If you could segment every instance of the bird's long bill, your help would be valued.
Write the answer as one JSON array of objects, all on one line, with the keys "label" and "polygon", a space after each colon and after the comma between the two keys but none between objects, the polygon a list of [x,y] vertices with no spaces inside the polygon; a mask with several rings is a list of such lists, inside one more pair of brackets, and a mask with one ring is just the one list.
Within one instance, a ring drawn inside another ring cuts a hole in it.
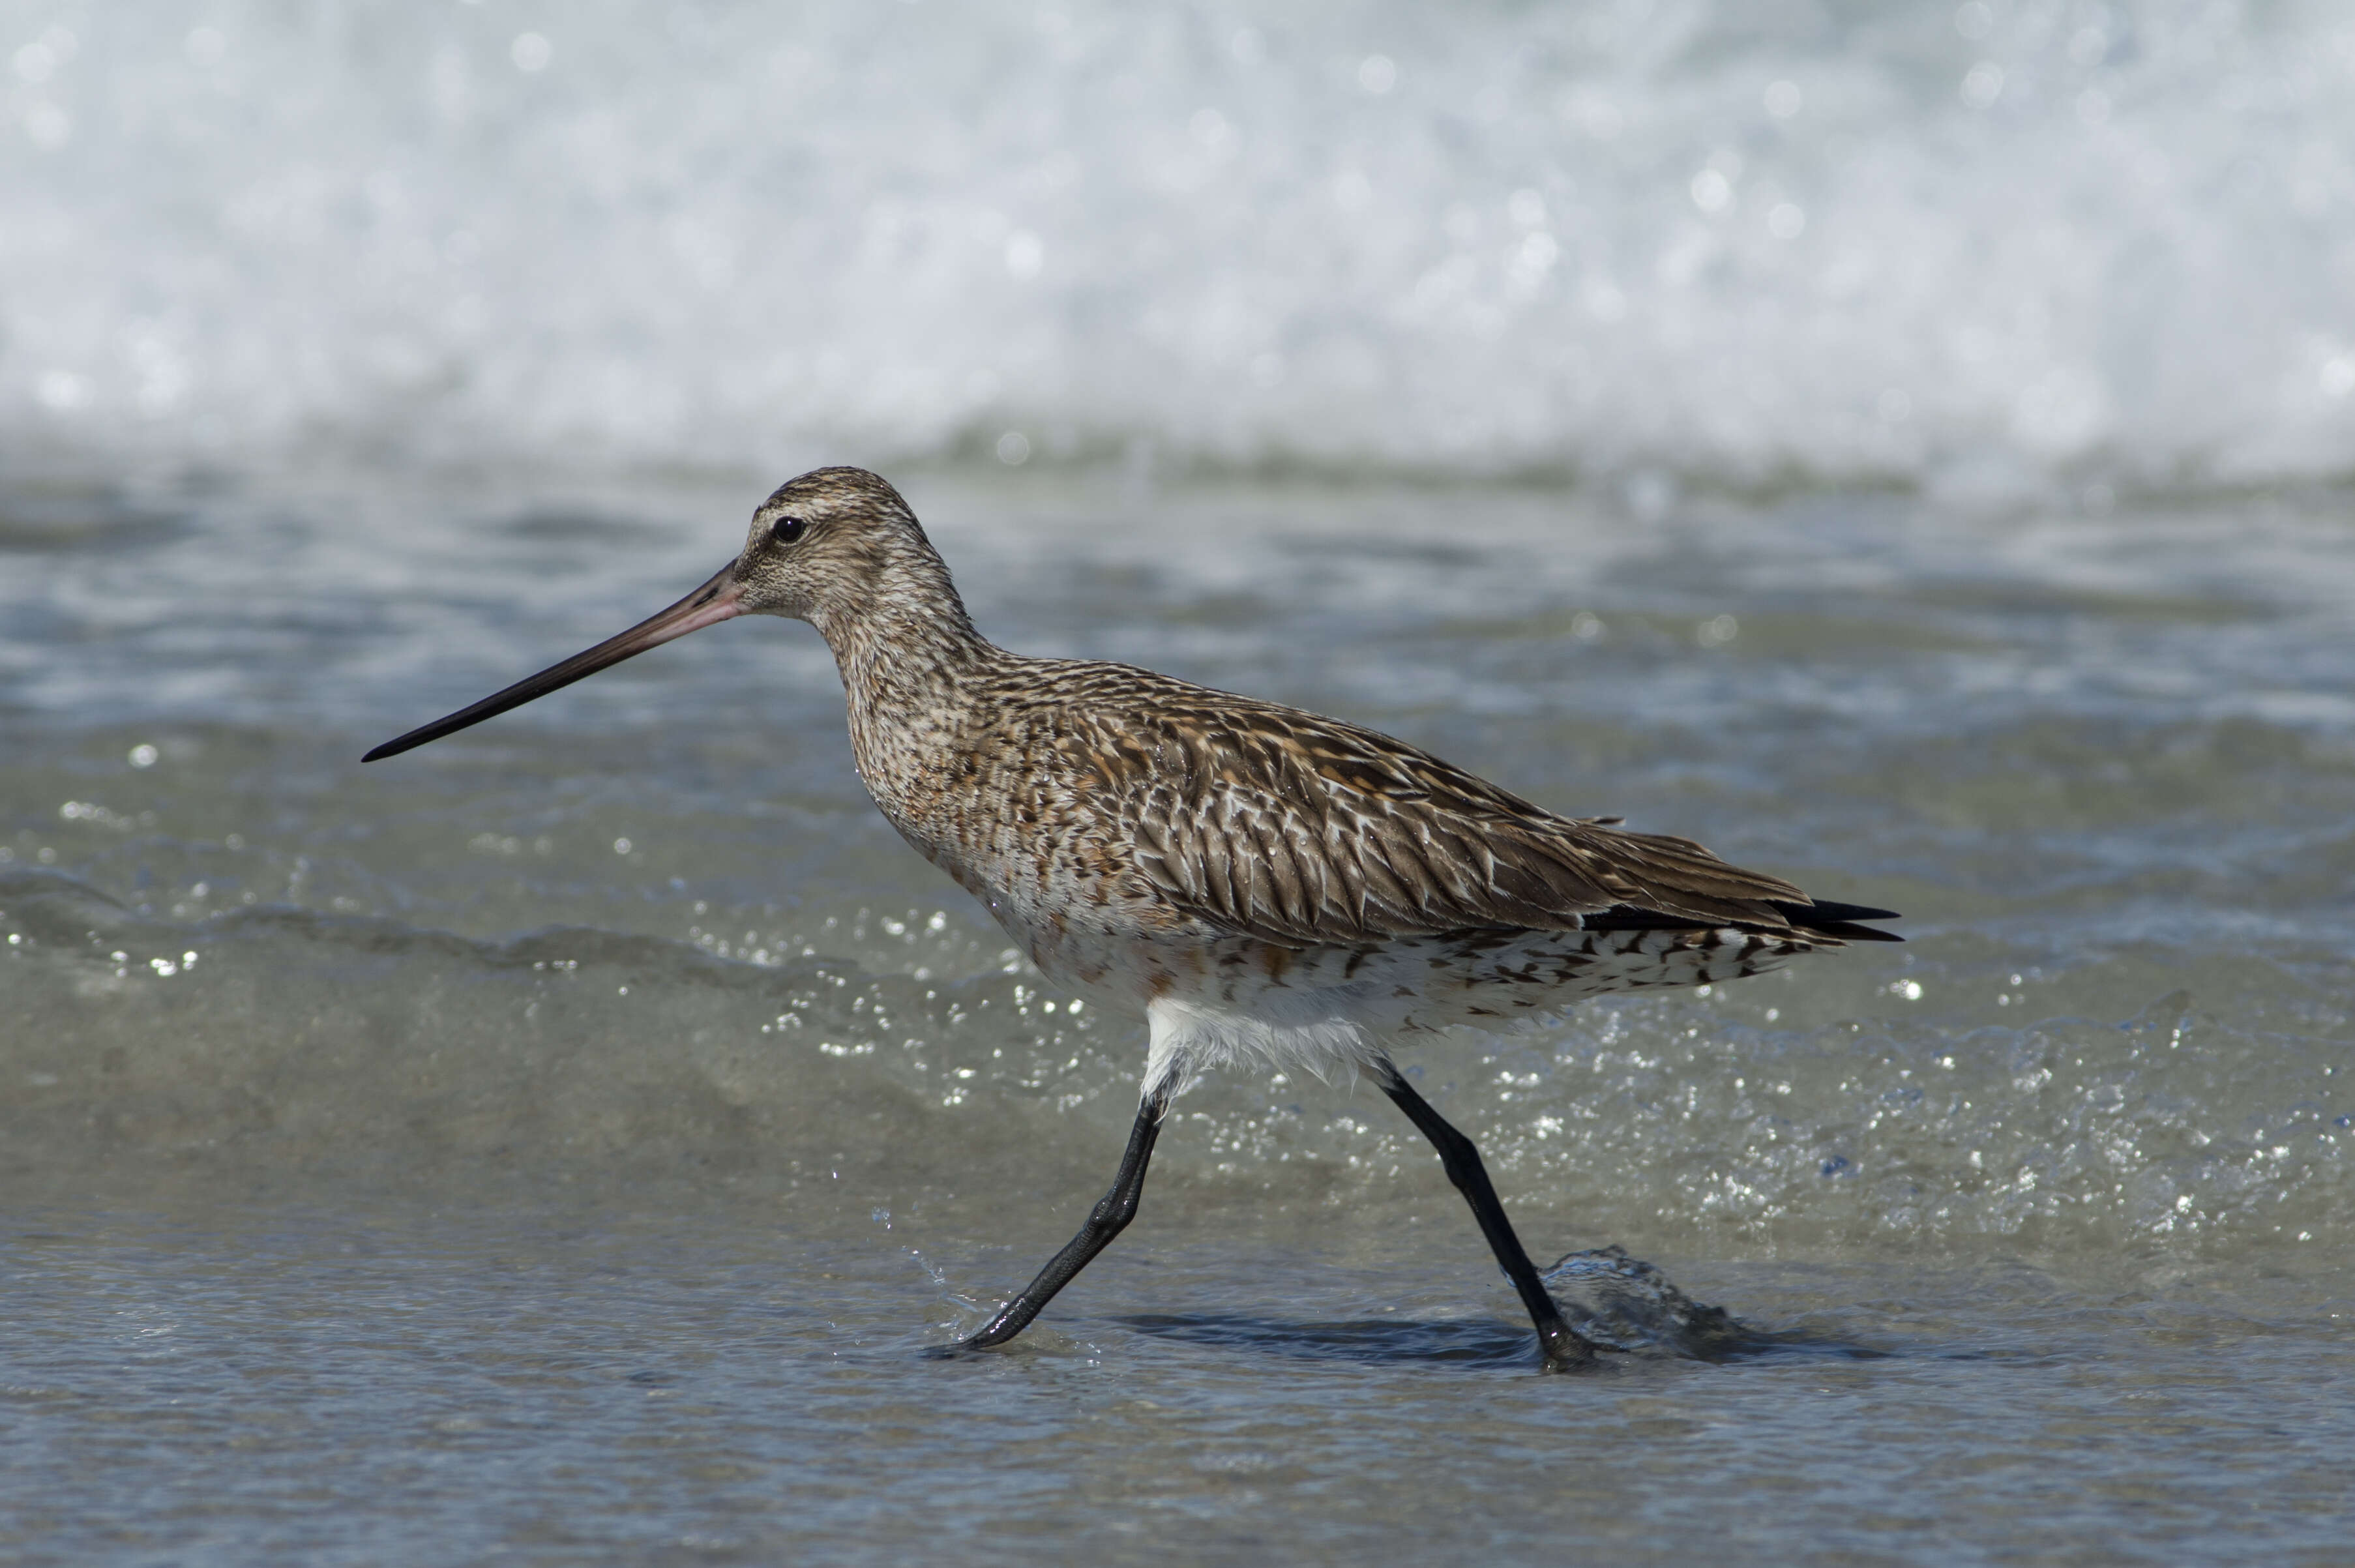
[{"label": "bird's long bill", "polygon": [[372,762],[401,753],[509,710],[658,645],[741,613],[741,591],[732,561],[686,598],[617,635],[460,710],[376,747],[361,760]]}]

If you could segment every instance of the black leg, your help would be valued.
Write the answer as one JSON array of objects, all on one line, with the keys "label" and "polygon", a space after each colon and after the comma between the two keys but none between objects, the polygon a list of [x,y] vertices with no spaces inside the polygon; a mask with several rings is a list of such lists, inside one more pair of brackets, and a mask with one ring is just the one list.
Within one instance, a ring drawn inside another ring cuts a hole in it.
[{"label": "black leg", "polygon": [[1386,1061],[1374,1069],[1380,1087],[1437,1148],[1447,1177],[1467,1200],[1492,1251],[1515,1286],[1533,1321],[1549,1370],[1565,1370],[1590,1364],[1596,1359],[1594,1347],[1567,1326],[1507,1218],[1473,1142],[1442,1117]]},{"label": "black leg", "polygon": [[1031,1283],[978,1331],[957,1343],[956,1349],[978,1349],[998,1345],[1018,1335],[1059,1291],[1127,1227],[1136,1212],[1150,1157],[1170,1097],[1166,1087],[1144,1098],[1114,1185],[1094,1208],[1076,1236],[1040,1271]]}]

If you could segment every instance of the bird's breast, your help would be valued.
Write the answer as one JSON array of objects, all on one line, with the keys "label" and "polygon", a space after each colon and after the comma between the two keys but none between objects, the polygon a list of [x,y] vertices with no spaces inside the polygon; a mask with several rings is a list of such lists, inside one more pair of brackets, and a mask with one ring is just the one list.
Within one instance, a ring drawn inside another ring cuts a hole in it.
[{"label": "bird's breast", "polygon": [[869,788],[879,808],[907,842],[985,906],[1017,944],[1051,978],[1087,989],[1099,989],[1114,972],[1129,970],[1128,947],[1139,939],[1176,933],[1185,921],[1164,905],[1135,871],[1133,850],[1124,827],[1092,806],[1084,793],[1041,775],[967,781],[939,773],[929,779],[902,773],[889,789]]}]

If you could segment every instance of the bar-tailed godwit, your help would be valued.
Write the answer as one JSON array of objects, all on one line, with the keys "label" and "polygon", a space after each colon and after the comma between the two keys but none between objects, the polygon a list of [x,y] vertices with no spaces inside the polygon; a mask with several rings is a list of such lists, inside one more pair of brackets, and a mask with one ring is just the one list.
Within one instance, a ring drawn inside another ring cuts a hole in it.
[{"label": "bar-tailed godwit", "polygon": [[1529,1314],[1549,1368],[1589,1363],[1595,1349],[1566,1324],[1508,1221],[1473,1145],[1408,1083],[1387,1049],[1400,1033],[1529,1020],[1602,992],[1708,983],[1762,972],[1846,940],[1897,940],[1860,923],[1892,912],[1814,901],[1789,881],[1728,865],[1692,841],[1553,815],[1409,744],[1351,724],[1105,662],[1026,657],[996,647],[976,632],[944,565],[899,493],[870,472],[835,466],[796,477],[759,506],[741,554],[685,599],[609,641],[368,753],[371,762],[457,731],[691,631],[746,613],[786,615],[815,624],[834,652],[845,688],[856,766],[875,804],[909,843],[981,901],[1049,980],[1102,1004],[1143,1013],[1149,1029],[1139,1109],[1114,1185],[1071,1243],[958,1349],[1008,1341],[1132,1221],[1167,1107],[1202,1072],[1223,1068],[1367,1073],[1432,1142]]}]

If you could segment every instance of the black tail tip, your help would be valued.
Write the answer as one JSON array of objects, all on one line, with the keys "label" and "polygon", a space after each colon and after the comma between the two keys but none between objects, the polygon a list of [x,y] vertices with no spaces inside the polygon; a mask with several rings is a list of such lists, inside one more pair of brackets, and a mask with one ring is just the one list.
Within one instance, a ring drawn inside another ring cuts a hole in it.
[{"label": "black tail tip", "polygon": [[1902,936],[1859,922],[1902,919],[1897,912],[1868,906],[1817,900],[1808,904],[1779,902],[1774,907],[1796,928],[1847,941],[1873,942],[1903,942]]}]

